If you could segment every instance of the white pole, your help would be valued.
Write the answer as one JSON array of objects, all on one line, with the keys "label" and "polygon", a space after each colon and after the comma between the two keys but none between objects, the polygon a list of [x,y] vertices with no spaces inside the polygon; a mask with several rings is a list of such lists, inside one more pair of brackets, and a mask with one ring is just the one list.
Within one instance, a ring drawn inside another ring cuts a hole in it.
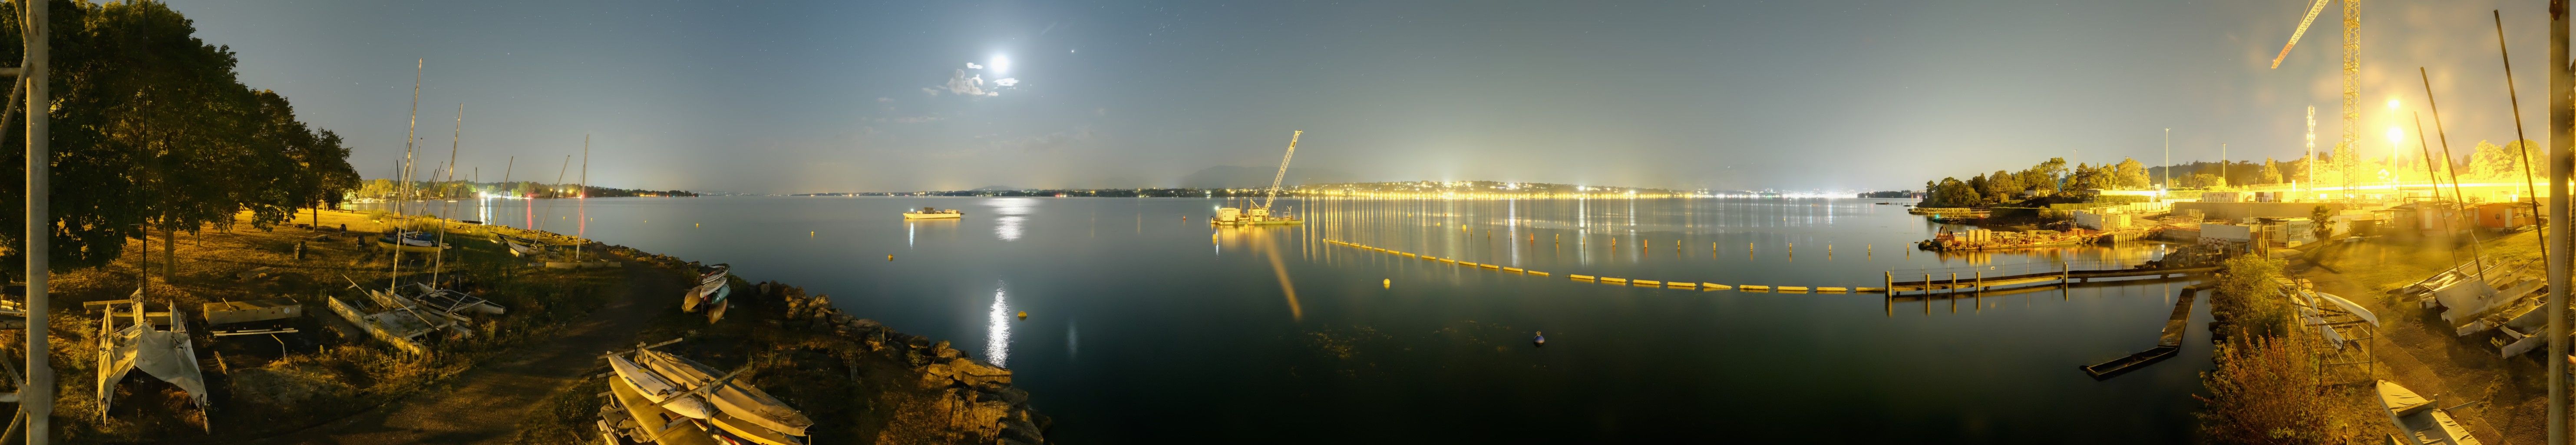
[{"label": "white pole", "polygon": [[[27,286],[27,333],[49,333],[50,183],[49,112],[50,108],[49,75],[50,55],[49,2],[20,2],[26,13],[24,60],[20,80],[26,83],[26,157],[25,271]],[[25,366],[28,382],[20,395],[20,405],[28,417],[27,445],[45,445],[49,443],[51,414],[53,410],[55,383],[49,361],[48,335],[27,335]]]}]

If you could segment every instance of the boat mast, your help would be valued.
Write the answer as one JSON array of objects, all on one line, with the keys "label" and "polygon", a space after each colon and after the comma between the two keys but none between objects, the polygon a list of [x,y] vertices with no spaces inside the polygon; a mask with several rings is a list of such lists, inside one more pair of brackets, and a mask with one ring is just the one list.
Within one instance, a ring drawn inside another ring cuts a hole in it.
[{"label": "boat mast", "polygon": [[[397,175],[402,183],[402,192],[392,206],[398,221],[402,212],[402,202],[399,198],[407,198],[412,188],[410,169],[414,160],[414,147],[416,140],[417,118],[417,106],[425,59],[416,59],[416,76],[411,108],[411,114],[408,119],[406,138],[406,150],[402,164],[403,170]],[[393,237],[391,247],[393,251],[388,280],[388,295],[398,289],[398,278],[403,239],[403,229],[397,222],[391,233]]]},{"label": "boat mast", "polygon": [[460,102],[458,109],[455,132],[451,140],[451,158],[447,165],[447,178],[442,187],[442,197],[446,199],[442,206],[442,218],[437,220],[440,224],[440,231],[437,243],[433,247],[438,248],[435,254],[430,282],[433,287],[438,285],[439,274],[443,269],[443,254],[446,246],[445,239],[449,222],[452,218],[453,196],[446,196],[452,192],[456,169],[455,159],[461,140],[461,123],[463,110]]}]

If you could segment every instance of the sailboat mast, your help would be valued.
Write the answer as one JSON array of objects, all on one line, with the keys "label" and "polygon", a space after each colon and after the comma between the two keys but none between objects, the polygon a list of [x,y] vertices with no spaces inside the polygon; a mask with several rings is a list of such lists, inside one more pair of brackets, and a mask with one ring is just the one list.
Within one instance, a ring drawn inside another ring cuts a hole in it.
[{"label": "sailboat mast", "polygon": [[463,112],[462,104],[459,103],[456,125],[451,141],[451,157],[447,165],[447,177],[442,186],[443,201],[441,218],[436,220],[441,224],[437,243],[434,247],[438,248],[435,254],[430,284],[435,287],[439,281],[439,275],[443,268],[443,256],[446,244],[445,239],[449,223],[452,218],[453,197],[448,195],[452,192],[458,148],[461,144],[461,124]]},{"label": "sailboat mast", "polygon": [[[402,214],[402,198],[407,198],[411,195],[412,185],[411,167],[414,161],[414,148],[416,140],[418,98],[426,59],[416,59],[416,76],[410,114],[407,125],[406,146],[402,167],[403,171],[398,174],[402,184],[403,192],[393,204],[394,212],[398,216]],[[391,246],[393,253],[388,279],[388,294],[394,292],[398,287],[400,258],[404,239],[401,224],[397,222],[391,233],[393,237]]]}]

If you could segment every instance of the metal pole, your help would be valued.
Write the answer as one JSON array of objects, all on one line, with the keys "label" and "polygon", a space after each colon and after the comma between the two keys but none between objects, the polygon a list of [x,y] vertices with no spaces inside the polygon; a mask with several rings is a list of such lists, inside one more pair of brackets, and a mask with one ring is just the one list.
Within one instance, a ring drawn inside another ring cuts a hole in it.
[{"label": "metal pole", "polygon": [[[2576,109],[2571,109],[2571,89],[2576,87],[2576,80],[2569,68],[2568,40],[2570,36],[2567,0],[2550,0],[2547,11],[2550,17],[2547,65],[2549,69],[2549,92],[2550,164],[2552,191],[2548,196],[2551,219],[2548,229],[2550,238],[2564,242],[2570,234],[2569,201],[2567,194],[2571,160],[2572,131],[2576,131]],[[2547,365],[2547,440],[2550,445],[2567,445],[2567,331],[2566,309],[2569,281],[2569,251],[2562,249],[2551,249],[2548,255],[2549,292],[2545,306],[2550,315],[2547,319],[2548,353],[2544,360]]]},{"label": "metal pole", "polygon": [[[2508,88],[2509,102],[2512,108],[2511,112],[2515,120],[2517,136],[2516,143],[2519,149],[2520,168],[2526,180],[2526,191],[2530,196],[2533,216],[2537,217],[2541,211],[2539,204],[2541,198],[2536,189],[2536,185],[2532,178],[2532,167],[2528,152],[2530,144],[2524,133],[2523,124],[2519,111],[2518,94],[2513,84],[2510,68],[2509,52],[2505,44],[2504,33],[2501,24],[2500,11],[2491,10],[2496,26],[2499,42],[2500,59],[2504,67],[2505,83]],[[2549,251],[2546,230],[2538,232],[2540,248],[2545,258]]]},{"label": "metal pole", "polygon": [[[2444,155],[2441,164],[2452,180],[2456,205],[2460,207],[2455,212],[2466,209],[2467,202],[2458,179],[2456,166],[2452,165],[2452,154],[2447,144],[2447,133],[2443,126],[2438,110],[2438,104],[2429,83],[2429,77],[2424,68],[2419,66],[2419,75],[2426,88],[2428,110],[2432,112],[2435,118],[2434,128],[2444,147]],[[2469,232],[2472,240],[2473,262],[2478,268],[2478,275],[2481,280],[2486,279],[2483,261],[2483,252],[2473,219]],[[2445,224],[2456,223],[2467,212],[2461,212]],[[2436,179],[2434,192],[2438,198],[2438,176]],[[2421,141],[2420,116],[2416,119],[2419,127],[2419,139]],[[2428,164],[2428,176],[2430,176],[2432,164]],[[2426,147],[2427,157],[2429,161],[2429,147]]]},{"label": "metal pole", "polygon": [[55,400],[53,370],[49,363],[49,327],[50,183],[49,113],[51,101],[49,84],[50,56],[49,2],[20,1],[26,12],[24,19],[25,59],[19,80],[26,83],[26,174],[25,257],[27,329],[26,368],[28,383],[21,391],[20,403],[28,418],[27,445],[49,444],[50,418]]}]

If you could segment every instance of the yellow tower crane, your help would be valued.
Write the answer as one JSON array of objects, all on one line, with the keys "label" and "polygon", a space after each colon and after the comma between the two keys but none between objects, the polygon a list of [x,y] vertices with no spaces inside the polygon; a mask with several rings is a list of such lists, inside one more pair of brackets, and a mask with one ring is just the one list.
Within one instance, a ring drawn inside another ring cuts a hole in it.
[{"label": "yellow tower crane", "polygon": [[[2342,61],[2342,113],[2343,127],[2339,147],[2357,149],[2359,125],[2358,86],[2358,13],[2357,0],[2343,0],[2342,5],[2343,50]],[[2276,70],[2281,62],[2300,39],[2331,0],[2317,0],[2310,8],[2290,39],[2270,66]]]}]

